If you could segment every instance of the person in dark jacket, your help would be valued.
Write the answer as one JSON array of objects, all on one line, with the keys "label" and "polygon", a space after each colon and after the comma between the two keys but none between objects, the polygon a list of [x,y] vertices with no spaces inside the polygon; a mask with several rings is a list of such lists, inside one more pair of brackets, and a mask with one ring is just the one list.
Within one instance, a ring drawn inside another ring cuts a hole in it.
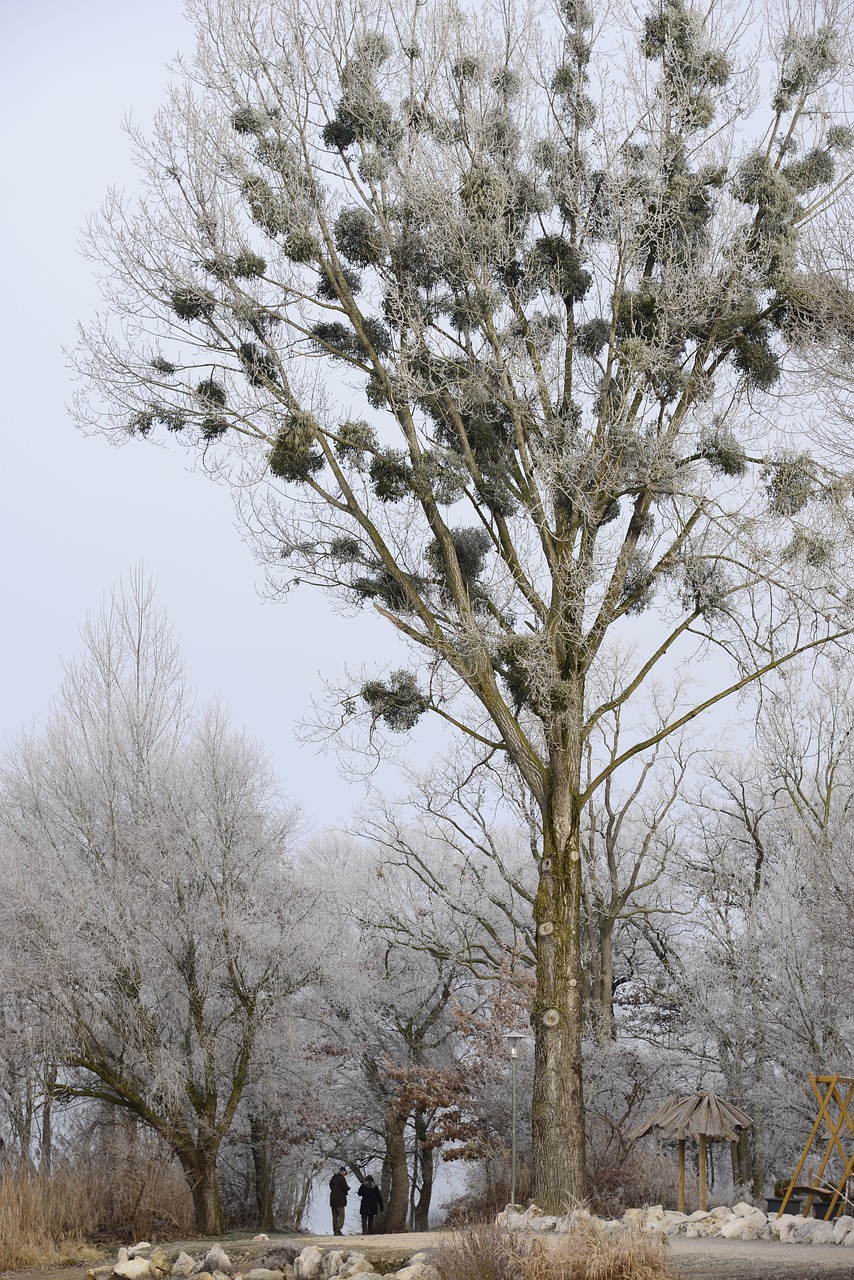
[{"label": "person in dark jacket", "polygon": [[383,1211],[384,1204],[380,1190],[372,1176],[368,1175],[357,1191],[360,1198],[360,1213],[362,1221],[362,1234],[372,1234],[374,1230],[374,1223],[377,1213]]},{"label": "person in dark jacket", "polygon": [[343,1234],[346,1207],[349,1190],[349,1185],[346,1180],[346,1166],[340,1166],[338,1170],[329,1181],[330,1193],[330,1205],[332,1212],[333,1234],[339,1236]]}]

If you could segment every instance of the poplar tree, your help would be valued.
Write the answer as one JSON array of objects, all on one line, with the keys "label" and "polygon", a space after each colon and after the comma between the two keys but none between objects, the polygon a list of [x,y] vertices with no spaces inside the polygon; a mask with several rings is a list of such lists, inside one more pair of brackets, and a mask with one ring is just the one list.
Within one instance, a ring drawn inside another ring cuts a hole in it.
[{"label": "poplar tree", "polygon": [[[263,556],[283,574],[377,613],[405,641],[410,661],[355,690],[351,706],[402,733],[428,712],[512,761],[538,805],[543,833],[537,856],[533,1197],[551,1211],[585,1194],[582,1068],[581,815],[613,773],[719,701],[755,685],[782,662],[848,636],[851,481],[821,443],[830,375],[839,394],[854,324],[844,256],[852,132],[842,116],[847,9],[822,0],[773,15],[686,0],[656,0],[644,14],[615,5],[597,16],[584,0],[461,6],[446,0],[191,0],[199,39],[194,63],[182,66],[150,138],[136,137],[146,191],[134,201],[113,193],[91,228],[90,247],[104,277],[105,313],[82,334],[80,419],[111,434],[160,441],[174,434],[238,489]],[[676,666],[713,656],[706,681],[651,733],[631,708]],[[599,723],[618,709],[634,739],[590,771],[585,754]],[[603,701],[594,692],[606,685],[619,646],[619,679]]]}]

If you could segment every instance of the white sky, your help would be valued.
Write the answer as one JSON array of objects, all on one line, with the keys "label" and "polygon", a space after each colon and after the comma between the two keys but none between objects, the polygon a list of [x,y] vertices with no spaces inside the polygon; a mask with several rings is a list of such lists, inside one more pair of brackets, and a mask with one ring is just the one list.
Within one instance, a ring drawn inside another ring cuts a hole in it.
[{"label": "white sky", "polygon": [[204,698],[219,694],[267,750],[289,794],[303,804],[306,817],[324,825],[349,812],[364,794],[340,774],[335,756],[298,744],[292,726],[311,714],[311,697],[321,693],[322,680],[394,655],[387,627],[367,614],[348,621],[331,612],[319,594],[304,589],[285,604],[262,599],[262,575],[237,529],[229,492],[189,469],[183,453],[136,441],[119,448],[75,430],[67,411],[74,385],[61,348],[74,344],[76,322],[89,319],[99,300],[92,269],[79,252],[80,231],[111,185],[133,190],[136,179],[122,122],[129,114],[145,128],[163,99],[171,58],[194,47],[179,0],[0,0],[0,123],[5,191],[0,207],[0,231],[6,287],[0,315],[0,358],[4,408],[0,525],[4,553],[0,570],[0,744],[43,714],[61,680],[61,661],[79,650],[79,625],[121,575],[142,559],[181,641],[190,681]]}]

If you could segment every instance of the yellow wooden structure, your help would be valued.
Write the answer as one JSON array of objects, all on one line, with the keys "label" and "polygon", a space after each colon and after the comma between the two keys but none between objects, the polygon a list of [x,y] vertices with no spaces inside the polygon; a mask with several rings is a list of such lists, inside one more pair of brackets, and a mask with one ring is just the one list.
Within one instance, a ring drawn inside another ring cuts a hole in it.
[{"label": "yellow wooden structure", "polygon": [[[809,1075],[808,1079],[818,1104],[818,1113],[778,1212],[778,1217],[785,1212],[788,1202],[794,1191],[807,1195],[802,1212],[807,1215],[817,1195],[830,1198],[830,1203],[825,1211],[825,1218],[832,1218],[841,1199],[845,1200],[848,1181],[854,1174],[854,1118],[851,1113],[854,1102],[854,1078],[837,1075]],[[806,1185],[800,1176],[815,1145],[817,1156],[826,1137],[826,1141],[816,1174],[809,1168]]]}]

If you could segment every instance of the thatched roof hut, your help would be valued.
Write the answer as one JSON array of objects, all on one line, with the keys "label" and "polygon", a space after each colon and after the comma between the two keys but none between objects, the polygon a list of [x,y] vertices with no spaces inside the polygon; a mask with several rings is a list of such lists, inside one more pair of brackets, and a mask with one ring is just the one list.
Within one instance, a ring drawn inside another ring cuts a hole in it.
[{"label": "thatched roof hut", "polygon": [[677,1140],[679,1145],[679,1210],[685,1212],[685,1186],[684,1151],[686,1138],[697,1138],[699,1145],[699,1197],[701,1210],[706,1208],[706,1140],[737,1141],[739,1130],[753,1127],[749,1116],[712,1091],[682,1096],[673,1096],[658,1108],[648,1119],[629,1134],[629,1140],[633,1141],[654,1130],[664,1137]]}]

